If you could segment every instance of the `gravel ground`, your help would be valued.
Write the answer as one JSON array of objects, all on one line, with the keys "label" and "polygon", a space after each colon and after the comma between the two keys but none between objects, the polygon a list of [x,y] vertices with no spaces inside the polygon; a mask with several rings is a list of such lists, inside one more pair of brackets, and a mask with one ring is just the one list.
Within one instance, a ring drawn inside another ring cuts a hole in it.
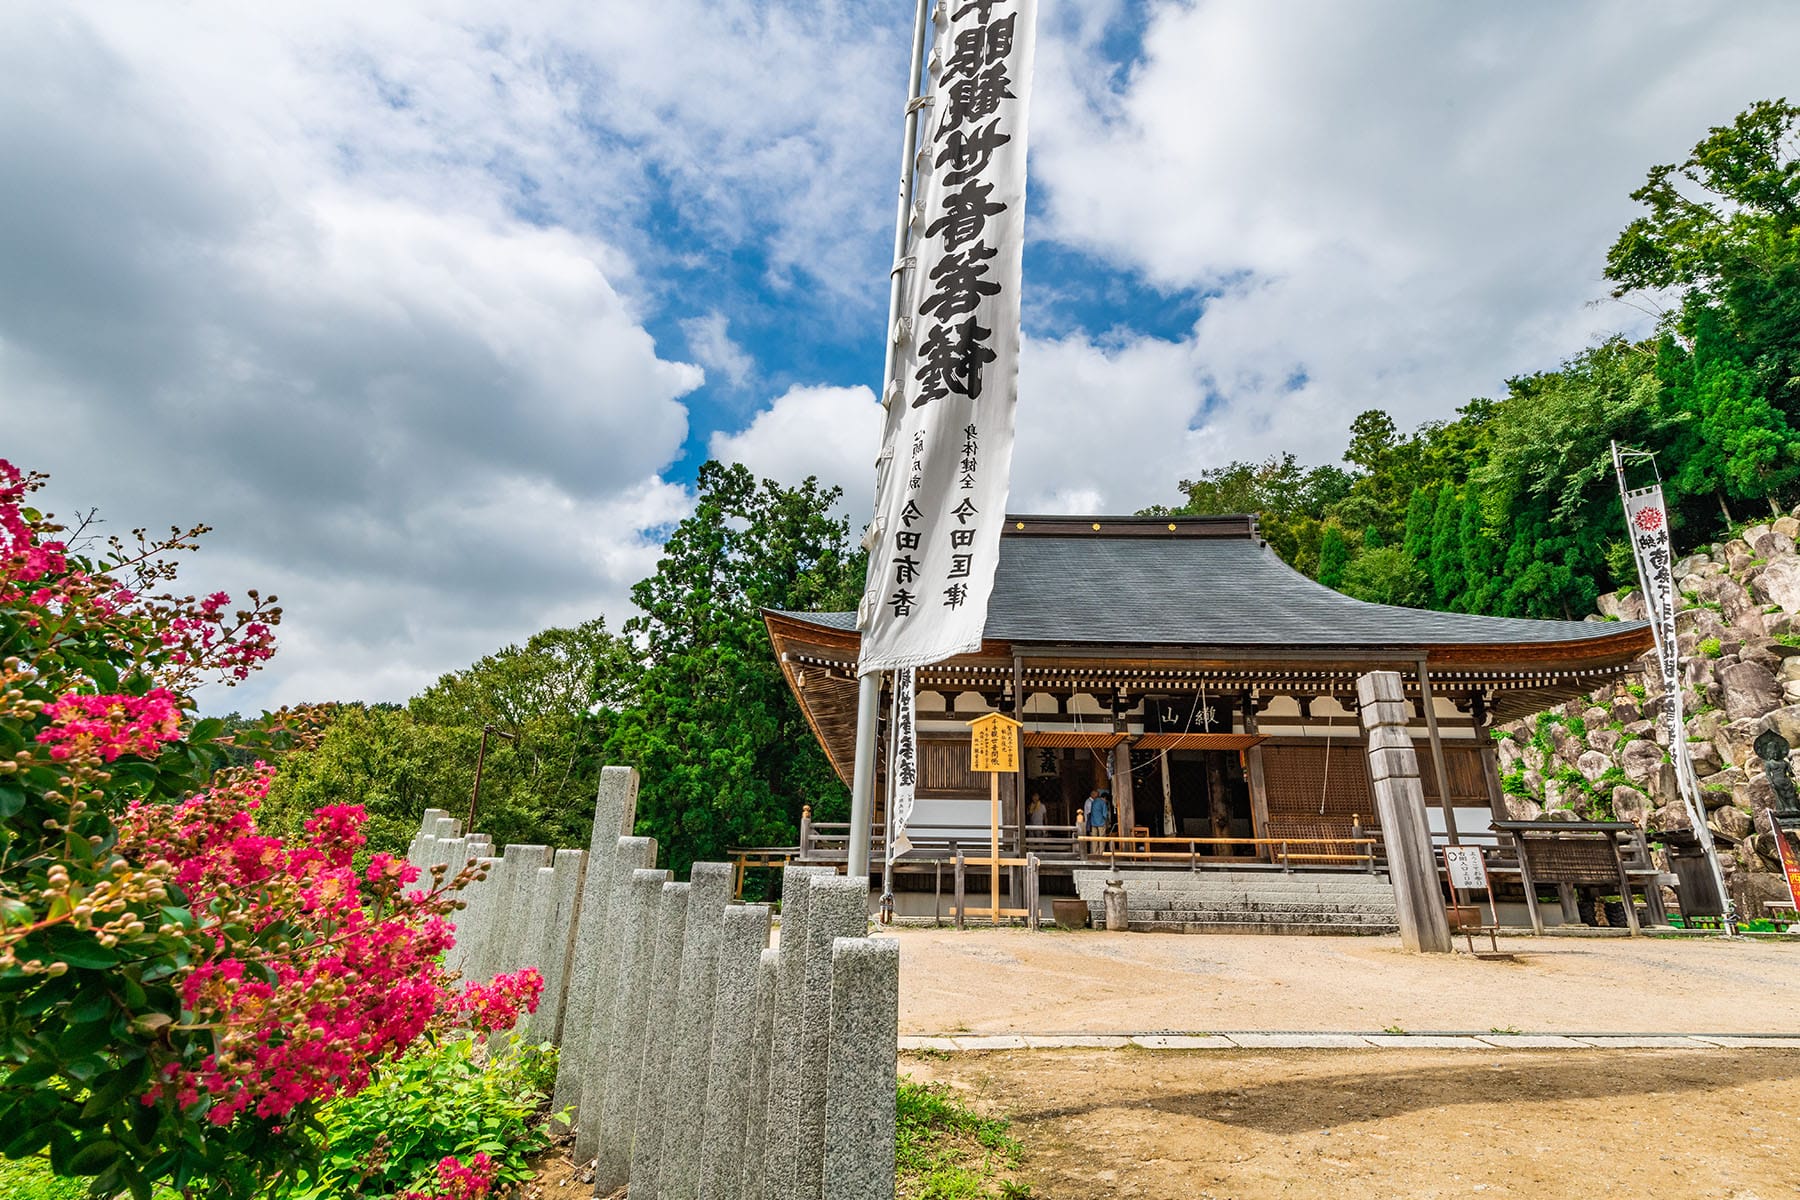
[{"label": "gravel ground", "polygon": [[1130,1033],[1160,1031],[1518,1031],[1530,1033],[1800,1033],[1800,943],[1714,939],[1502,938],[1506,961],[1481,961],[1467,955],[1413,955],[1401,950],[1397,937],[1327,937],[1176,934],[902,928],[895,932],[902,946],[901,1033]]}]

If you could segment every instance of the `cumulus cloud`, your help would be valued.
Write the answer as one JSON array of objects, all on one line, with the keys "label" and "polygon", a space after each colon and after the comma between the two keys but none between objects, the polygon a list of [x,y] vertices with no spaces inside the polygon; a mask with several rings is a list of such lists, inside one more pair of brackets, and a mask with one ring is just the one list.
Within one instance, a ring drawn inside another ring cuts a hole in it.
[{"label": "cumulus cloud", "polygon": [[[0,257],[12,265],[0,293],[0,394],[6,395],[9,455],[54,474],[58,507],[97,505],[116,525],[206,521],[217,527],[185,583],[200,590],[259,586],[282,595],[287,618],[279,665],[238,696],[212,697],[214,706],[350,696],[391,699],[501,643],[552,622],[626,611],[628,586],[655,565],[655,532],[687,510],[686,492],[659,477],[688,435],[682,396],[701,383],[701,369],[660,356],[636,309],[628,260],[601,237],[511,217],[491,194],[425,199],[371,185],[319,158],[319,144],[285,129],[279,114],[248,122],[241,106],[217,121],[139,44],[65,14],[24,17],[15,8],[0,66],[0,152],[11,165]],[[329,79],[287,80],[291,99],[336,96]]]},{"label": "cumulus cloud", "polygon": [[839,511],[849,516],[853,530],[860,529],[873,511],[874,466],[882,431],[882,410],[871,389],[866,387],[794,386],[761,411],[746,428],[734,433],[716,432],[709,441],[710,455],[722,461],[742,463],[758,475],[792,485],[811,475],[845,490]]},{"label": "cumulus cloud", "polygon": [[[1159,288],[1205,293],[1205,310],[1179,348],[1126,334],[1119,347],[1034,342],[1022,367],[1037,390],[1022,394],[1019,475],[1033,481],[1053,458],[1063,487],[1077,486],[1081,465],[1027,427],[1032,404],[1071,414],[1056,396],[1063,366],[1080,363],[1092,411],[1186,408],[1139,424],[1123,412],[1086,442],[1082,459],[1110,509],[1138,501],[1138,466],[1165,461],[1177,445],[1187,466],[1164,474],[1157,499],[1173,499],[1175,480],[1204,466],[1291,448],[1313,462],[1334,459],[1356,412],[1383,406],[1404,425],[1445,415],[1472,396],[1497,394],[1508,375],[1547,368],[1612,330],[1643,331],[1647,317],[1604,298],[1603,251],[1635,211],[1628,195],[1652,163],[1677,159],[1710,125],[1724,123],[1752,100],[1790,91],[1800,14],[1784,6],[1513,5],[1502,11],[1403,4],[1209,2],[1154,5],[1141,36],[1143,57],[1124,73],[1105,69],[1101,28],[1091,21],[1047,38],[1033,115],[1036,234],[1095,255]],[[1133,395],[1145,384],[1171,389],[1158,400]]]}]

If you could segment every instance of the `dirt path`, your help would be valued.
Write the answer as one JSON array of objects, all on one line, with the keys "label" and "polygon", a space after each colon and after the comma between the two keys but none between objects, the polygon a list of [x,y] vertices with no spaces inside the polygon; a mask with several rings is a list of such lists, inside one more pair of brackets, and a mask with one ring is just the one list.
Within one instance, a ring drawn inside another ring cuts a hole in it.
[{"label": "dirt path", "polygon": [[1799,1195],[1800,1051],[1435,1052],[1399,1050],[1244,1052],[1047,1051],[902,1057],[901,1070],[915,1079],[946,1082],[980,1110],[1010,1117],[1025,1148],[1023,1175],[1045,1200],[1239,1200],[1384,1197],[1530,1197],[1536,1200],[1602,1196],[1768,1200]]},{"label": "dirt path", "polygon": [[1515,961],[1479,962],[1465,954],[1426,956],[1405,953],[1393,937],[1328,938],[995,930],[902,929],[902,1033],[1086,1033],[1237,1030],[1520,1030],[1526,1032],[1800,1033],[1800,944],[1716,940],[1509,938],[1499,944]]}]

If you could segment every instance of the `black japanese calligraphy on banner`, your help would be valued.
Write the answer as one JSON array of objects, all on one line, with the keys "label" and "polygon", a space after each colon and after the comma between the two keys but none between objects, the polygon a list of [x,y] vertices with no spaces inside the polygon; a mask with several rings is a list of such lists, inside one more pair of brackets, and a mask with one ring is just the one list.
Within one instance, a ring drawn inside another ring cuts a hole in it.
[{"label": "black japanese calligraphy on banner", "polygon": [[915,806],[918,771],[918,748],[916,722],[916,681],[914,669],[907,668],[895,671],[891,721],[890,760],[892,765],[888,775],[890,786],[891,837],[887,859],[890,864],[894,856],[905,853],[912,847],[906,831]]},{"label": "black japanese calligraphy on banner", "polygon": [[1675,619],[1676,608],[1672,548],[1669,528],[1660,486],[1628,493],[1625,497],[1626,519],[1645,599],[1647,615],[1653,627],[1660,674],[1665,698],[1659,718],[1667,733],[1669,746],[1679,748],[1685,744],[1679,656],[1677,647]]},{"label": "black japanese calligraphy on banner", "polygon": [[1034,64],[1037,0],[944,0],[936,8],[928,103],[921,122],[915,191],[918,201],[907,260],[906,297],[896,330],[897,375],[883,401],[888,407],[874,522],[869,533],[870,571],[859,618],[862,672],[924,666],[980,647],[1008,495],[1016,399],[1028,104]]}]

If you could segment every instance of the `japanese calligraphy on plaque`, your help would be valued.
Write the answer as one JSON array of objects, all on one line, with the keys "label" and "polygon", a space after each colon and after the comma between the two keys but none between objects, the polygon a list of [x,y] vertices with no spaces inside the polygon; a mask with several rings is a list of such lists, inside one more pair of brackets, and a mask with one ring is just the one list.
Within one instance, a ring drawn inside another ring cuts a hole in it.
[{"label": "japanese calligraphy on plaque", "polygon": [[1013,773],[1019,769],[1019,735],[1020,723],[1002,714],[991,713],[970,722],[971,738],[971,772]]},{"label": "japanese calligraphy on plaque", "polygon": [[979,648],[993,581],[1009,485],[1016,392],[1028,100],[1033,67],[1037,0],[945,0],[935,8],[928,102],[921,115],[913,216],[905,261],[905,297],[895,336],[897,370],[883,402],[887,410],[865,594],[859,612],[861,672],[923,666]]}]

